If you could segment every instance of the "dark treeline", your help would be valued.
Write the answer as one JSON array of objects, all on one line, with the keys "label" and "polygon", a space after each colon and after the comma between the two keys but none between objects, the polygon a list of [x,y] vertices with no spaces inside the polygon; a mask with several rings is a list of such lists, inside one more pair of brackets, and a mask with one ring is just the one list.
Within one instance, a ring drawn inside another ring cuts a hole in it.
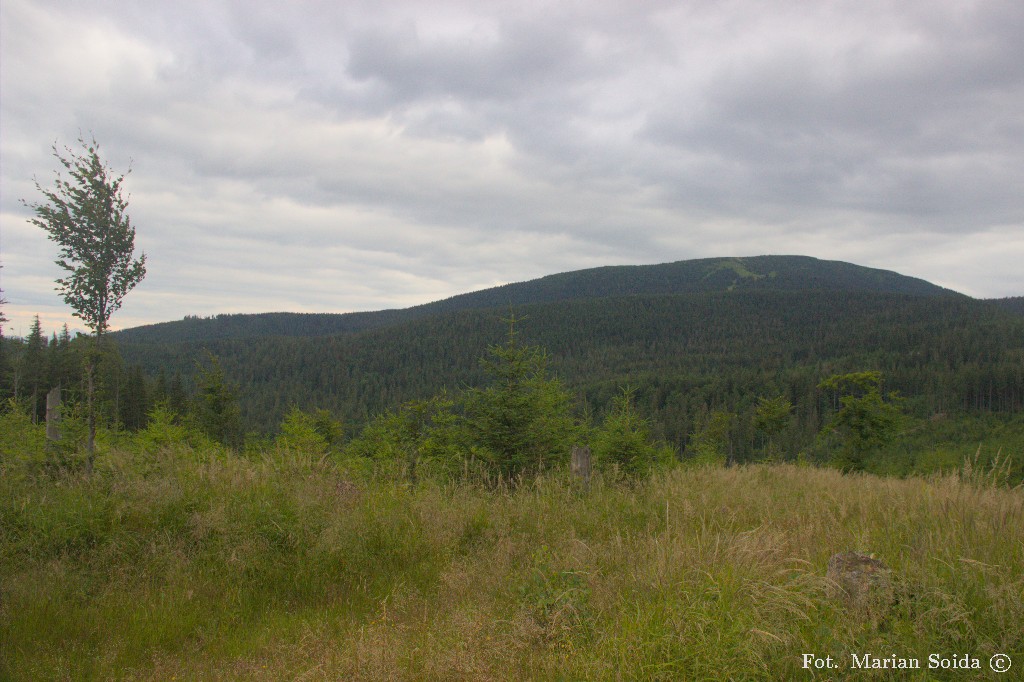
[{"label": "dark treeline", "polygon": [[[922,418],[941,413],[978,412],[1013,413],[1024,409],[1024,320],[983,302],[967,298],[828,291],[796,292],[749,291],[738,293],[608,298],[514,307],[524,340],[548,350],[551,368],[595,415],[605,410],[623,386],[633,387],[638,408],[650,417],[656,435],[681,448],[716,416],[726,415],[731,447],[739,459],[759,445],[751,417],[759,399],[783,396],[793,404],[793,418],[779,442],[795,447],[814,439],[830,406],[817,384],[833,374],[871,370],[883,373],[886,390],[902,393],[908,413]],[[509,307],[449,313],[361,333],[314,338],[274,337],[173,344],[121,344],[127,362],[144,367],[148,377],[181,375],[187,388],[206,352],[218,358],[227,381],[237,388],[245,429],[271,434],[291,407],[329,410],[352,432],[376,414],[410,400],[428,398],[444,388],[453,391],[480,385],[485,376],[479,362],[491,345],[500,344]]]},{"label": "dark treeline", "polygon": [[[46,394],[53,388],[61,388],[61,399],[68,417],[76,416],[75,410],[82,407],[86,390],[85,355],[91,348],[92,341],[83,335],[72,337],[66,325],[59,333],[44,334],[37,316],[26,338],[0,338],[0,358],[0,401],[15,400],[36,423],[46,421]],[[116,343],[107,342],[102,345],[97,367],[97,403],[100,421],[110,427],[137,430],[145,426],[148,413],[157,402],[163,401],[182,414],[186,413],[188,398],[181,375],[169,379],[161,370],[147,376],[141,365],[126,366]]]}]

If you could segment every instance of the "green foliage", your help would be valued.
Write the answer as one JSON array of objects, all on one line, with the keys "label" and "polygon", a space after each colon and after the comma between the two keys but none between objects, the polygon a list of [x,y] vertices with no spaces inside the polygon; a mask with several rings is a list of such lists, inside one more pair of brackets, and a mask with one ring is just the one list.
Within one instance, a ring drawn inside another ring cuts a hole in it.
[{"label": "green foliage", "polygon": [[357,437],[345,446],[344,453],[351,457],[361,458],[389,468],[415,483],[421,475],[425,474],[439,481],[459,480],[467,473],[468,459],[474,450],[469,442],[461,418],[453,412],[456,402],[444,392],[430,399],[407,402],[398,409],[379,414],[365,426]]},{"label": "green foliage", "polygon": [[599,427],[594,430],[591,441],[597,466],[606,470],[615,467],[627,476],[636,477],[646,475],[655,464],[671,462],[674,458],[673,451],[663,444],[656,444],[652,438],[649,421],[639,414],[634,403],[635,390],[623,389],[620,395],[614,399],[610,410]]},{"label": "green foliage", "polygon": [[403,405],[394,424],[398,434],[399,450],[404,455],[409,476],[415,481],[419,471],[424,470],[428,473],[449,480],[465,473],[467,453],[473,449],[468,440],[464,424],[456,413],[456,400],[443,392],[429,399],[412,401]]},{"label": "green foliage", "polygon": [[150,398],[146,383],[141,367],[136,365],[127,371],[127,379],[124,383],[119,399],[120,413],[120,422],[124,428],[130,431],[137,431],[146,426],[147,416],[150,409]]},{"label": "green foliage", "polygon": [[63,407],[88,419],[88,400],[82,389],[86,385],[85,360],[93,365],[94,403],[98,427],[136,431],[145,425],[146,413],[156,401],[151,398],[152,389],[140,365],[126,366],[116,345],[107,337],[97,353],[94,340],[82,334],[73,339],[66,325],[48,340],[39,325],[33,324],[29,336],[24,339],[3,339],[0,343],[13,362],[15,373],[0,378],[0,393],[12,398],[17,391],[19,401],[24,403],[31,418],[41,424],[45,419],[46,395],[51,388],[60,387]]},{"label": "green foliage", "polygon": [[43,426],[34,424],[28,410],[12,398],[8,398],[0,407],[0,463],[9,463],[19,456],[42,454],[44,448],[45,438],[45,430]]},{"label": "green foliage", "polygon": [[234,448],[240,447],[243,441],[243,429],[236,388],[227,381],[218,359],[214,356],[208,354],[207,365],[201,368],[197,382],[197,393],[193,402],[192,416],[200,429],[212,440]]},{"label": "green foliage", "polygon": [[[786,396],[793,405],[790,423],[773,441],[784,458],[813,443],[827,416],[817,385],[829,375],[871,369],[884,370],[887,388],[908,396],[906,411],[920,418],[936,413],[989,412],[1007,415],[1024,409],[1024,321],[984,302],[965,298],[828,291],[759,291],[624,297],[540,304],[515,309],[515,315],[529,315],[529,340],[548,351],[549,370],[599,415],[608,410],[621,385],[636,386],[636,405],[650,421],[653,435],[681,448],[695,430],[704,410],[722,409],[740,414],[745,429],[759,396]],[[311,339],[279,336],[217,341],[209,344],[230,376],[247,378],[238,395],[247,429],[272,433],[291,404],[320,406],[330,410],[353,433],[373,415],[448,389],[484,386],[488,377],[479,362],[480,350],[504,341],[501,328],[493,322],[502,313],[493,309],[446,313],[380,328]],[[142,363],[153,377],[163,368],[169,380],[177,371],[190,386],[198,344],[174,343],[121,344],[127,365]],[[735,461],[749,461],[765,454],[764,434],[751,431],[733,439]]]},{"label": "green foliage", "polygon": [[450,397],[446,392],[428,399],[407,402],[397,410],[387,412],[375,417],[345,449],[346,454],[397,465],[411,481],[416,481],[423,474],[440,481],[461,480],[467,475],[490,474],[494,472],[480,470],[480,465],[490,462],[482,453],[481,446],[475,442],[465,420],[456,410],[461,410],[465,396]]},{"label": "green foliage", "polygon": [[728,460],[731,452],[730,432],[737,417],[734,413],[722,410],[715,410],[706,414],[701,421],[697,430],[693,433],[689,447],[689,461],[694,464],[724,465]]},{"label": "green foliage", "polygon": [[61,410],[60,427],[60,439],[55,442],[47,441],[46,448],[46,458],[47,468],[53,471],[60,471],[69,472],[89,467],[87,458],[83,458],[83,450],[89,438],[89,423],[88,416],[80,403],[64,405]]},{"label": "green foliage", "polygon": [[865,292],[951,298],[959,296],[923,280],[843,262],[825,261],[803,256],[762,256],[750,258],[707,258],[652,265],[603,267],[551,275],[542,278],[473,292],[406,309],[339,314],[281,313],[230,314],[207,317],[187,316],[182,320],[131,329],[117,333],[127,343],[199,343],[234,339],[248,341],[270,337],[321,337],[405,326],[411,322],[454,313],[592,299],[606,299],[735,293],[785,292],[816,293]]},{"label": "green foliage", "polygon": [[135,440],[144,453],[153,454],[169,449],[189,448],[196,447],[202,448],[210,445],[209,440],[203,435],[181,423],[181,418],[175,411],[171,410],[165,402],[158,402],[147,415],[147,425],[135,435]]},{"label": "green foliage", "polygon": [[334,447],[340,445],[344,434],[343,429],[339,421],[335,419],[331,412],[322,408],[313,411],[312,416],[312,426],[314,431],[324,442],[328,448]]},{"label": "green foliage", "polygon": [[87,433],[87,421],[80,406],[66,405],[62,410],[58,441],[51,441],[46,438],[46,428],[44,423],[33,423],[32,416],[24,404],[9,399],[0,410],[0,471],[5,463],[22,472],[32,475],[57,476],[68,474],[81,469],[86,464],[81,454]]},{"label": "green foliage", "polygon": [[79,138],[84,153],[78,154],[66,147],[67,158],[53,145],[53,155],[69,174],[70,180],[57,173],[54,190],[44,189],[37,180],[34,185],[43,195],[45,202],[32,204],[22,201],[37,216],[29,221],[44,230],[60,248],[60,257],[55,263],[69,274],[56,280],[58,290],[67,304],[94,334],[95,346],[87,356],[87,409],[89,429],[86,445],[87,471],[92,472],[96,429],[95,372],[102,337],[108,326],[110,316],[121,307],[123,297],[145,277],[145,254],[134,260],[135,231],[127,214],[127,202],[122,196],[123,175],[114,176],[100,158],[98,145],[93,139],[90,144]]},{"label": "green foliage", "polygon": [[569,450],[581,428],[572,415],[571,397],[558,380],[547,376],[548,357],[540,348],[520,345],[514,327],[510,327],[509,337],[504,345],[490,347],[491,358],[481,361],[490,379],[489,386],[470,390],[465,399],[466,422],[471,439],[485,450],[495,473],[509,481],[524,475],[533,475],[567,461]]},{"label": "green foliage", "polygon": [[66,157],[53,145],[53,155],[69,175],[69,180],[57,173],[54,190],[44,189],[37,180],[35,186],[43,195],[45,203],[26,204],[36,215],[30,222],[46,231],[54,242],[60,246],[60,258],[55,262],[69,275],[57,280],[58,290],[85,325],[99,336],[106,331],[110,316],[121,307],[123,297],[145,277],[145,254],[133,260],[135,231],[127,214],[127,202],[121,194],[125,175],[114,176],[99,156],[99,145],[93,140],[88,143],[79,138],[84,153],[76,153],[68,147]]},{"label": "green foliage", "polygon": [[335,430],[330,420],[329,413],[325,416],[306,413],[294,406],[282,422],[276,444],[280,448],[307,453],[314,456],[324,456],[332,444],[327,438],[333,439],[335,435]]},{"label": "green foliage", "polygon": [[754,412],[753,425],[756,430],[761,433],[765,443],[764,447],[766,455],[770,458],[778,454],[776,439],[786,428],[790,423],[792,417],[793,405],[785,396],[781,395],[773,398],[760,397]]},{"label": "green foliage", "polygon": [[36,315],[30,328],[20,360],[20,378],[23,394],[30,399],[30,413],[34,421],[45,419],[45,397],[49,387],[46,375],[46,365],[45,360],[47,341],[42,332],[39,316]]},{"label": "green foliage", "polygon": [[839,395],[839,408],[823,427],[823,434],[838,433],[842,440],[842,449],[837,462],[841,468],[852,470],[863,470],[866,453],[882,448],[892,442],[898,432],[902,419],[899,396],[894,393],[888,394],[884,400],[882,394],[882,376],[880,372],[870,371],[840,375],[835,375],[819,384],[820,389],[832,391]]}]

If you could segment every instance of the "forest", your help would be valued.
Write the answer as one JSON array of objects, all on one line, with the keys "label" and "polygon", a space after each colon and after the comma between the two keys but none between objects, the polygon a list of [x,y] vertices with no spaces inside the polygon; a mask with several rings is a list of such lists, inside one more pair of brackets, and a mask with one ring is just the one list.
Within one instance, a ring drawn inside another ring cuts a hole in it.
[{"label": "forest", "polygon": [[[956,443],[956,454],[937,461],[954,466],[971,443],[991,458],[1017,441],[976,438],[980,423],[993,424],[987,434],[1018,432],[1024,401],[1024,320],[1012,300],[980,301],[893,273],[797,257],[763,257],[759,259],[717,259],[652,266],[598,269],[544,278],[401,311],[339,315],[276,314],[195,318],[112,334],[99,367],[99,403],[106,426],[131,432],[143,429],[158,404],[183,421],[198,420],[204,395],[225,403],[232,424],[217,428],[234,447],[272,443],[290,413],[320,414],[337,423],[341,441],[351,441],[375,421],[442,394],[452,399],[461,418],[461,397],[485,386],[487,350],[502,345],[513,317],[518,341],[543,353],[547,371],[564,385],[574,420],[599,425],[625,391],[653,437],[685,460],[709,443],[731,464],[771,459],[825,458],[822,433],[842,396],[821,386],[833,375],[877,372],[880,395],[898,397],[902,419],[896,438],[875,449],[863,464],[871,471],[904,474],[939,464],[924,451]],[[4,339],[2,396],[15,399],[36,422],[45,419],[45,391],[59,383],[70,406],[82,394],[81,343],[65,331],[46,337],[36,323],[26,339]],[[759,424],[758,408],[772,399],[788,406],[785,417],[770,435]],[[493,306],[503,292],[507,301],[536,301]],[[629,295],[599,296],[615,289]]]}]

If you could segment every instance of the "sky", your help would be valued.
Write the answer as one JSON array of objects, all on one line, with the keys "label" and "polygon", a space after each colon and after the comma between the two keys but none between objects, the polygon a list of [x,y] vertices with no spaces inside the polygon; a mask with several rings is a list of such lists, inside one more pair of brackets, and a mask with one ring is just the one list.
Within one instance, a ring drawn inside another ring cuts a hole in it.
[{"label": "sky", "polygon": [[148,274],[111,319],[113,329],[201,315],[278,311],[339,312],[405,307],[487,287],[601,265],[661,263],[703,257],[799,254],[893,270],[982,298],[1024,295],[1024,7],[1020,0],[831,0],[535,1],[362,0],[271,2],[258,0],[96,1],[3,0],[0,4],[0,262],[7,335],[24,335],[36,314],[46,330],[83,327],[55,290],[57,249],[23,203],[43,200],[34,182],[50,188],[58,165],[51,151],[92,135],[113,172],[130,172],[125,182],[138,250],[146,253]]}]

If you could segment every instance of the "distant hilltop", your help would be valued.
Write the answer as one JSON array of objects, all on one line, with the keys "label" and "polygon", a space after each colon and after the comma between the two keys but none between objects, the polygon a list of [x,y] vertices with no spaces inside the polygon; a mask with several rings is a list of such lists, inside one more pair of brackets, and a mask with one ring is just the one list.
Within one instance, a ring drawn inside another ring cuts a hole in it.
[{"label": "distant hilltop", "polygon": [[279,336],[322,336],[371,330],[447,312],[632,295],[662,295],[754,291],[831,291],[888,293],[924,296],[964,296],[921,279],[844,262],[789,255],[785,256],[727,257],[689,260],[653,265],[607,266],[551,275],[528,281],[484,289],[405,309],[349,313],[290,313],[226,314],[209,317],[188,316],[183,320],[136,327],[116,332],[115,337],[126,343],[160,343]]}]

